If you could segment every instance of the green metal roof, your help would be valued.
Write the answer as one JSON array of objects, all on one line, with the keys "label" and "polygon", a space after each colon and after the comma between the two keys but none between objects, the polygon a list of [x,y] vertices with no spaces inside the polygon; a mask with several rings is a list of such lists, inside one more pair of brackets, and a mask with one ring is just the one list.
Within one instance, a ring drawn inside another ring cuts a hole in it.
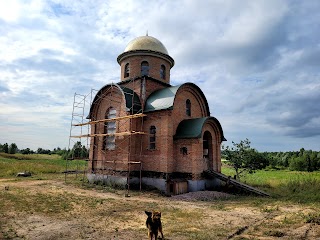
[{"label": "green metal roof", "polygon": [[148,98],[146,102],[144,112],[150,112],[158,110],[168,109],[172,109],[175,97],[177,91],[181,85],[177,86],[168,87],[154,92],[148,97]]},{"label": "green metal roof", "polygon": [[223,131],[220,123],[216,118],[212,117],[202,117],[204,118],[186,119],[180,122],[177,128],[176,133],[174,136],[174,139],[182,139],[197,138],[201,138],[202,136],[202,129],[204,125],[207,120],[213,120],[217,126],[220,131],[221,137],[221,141],[227,141],[224,137]]},{"label": "green metal roof", "polygon": [[205,122],[209,117],[205,117],[203,118],[187,119],[180,122],[176,131],[174,138],[178,139],[183,138],[201,138],[202,132],[202,128]]},{"label": "green metal roof", "polygon": [[204,102],[205,102],[205,107],[207,111],[208,115],[210,115],[209,105],[208,104],[205,96],[199,87],[192,83],[188,82],[181,85],[164,88],[156,91],[151,94],[150,95],[146,101],[145,105],[144,112],[150,112],[160,110],[172,110],[176,94],[179,88],[188,85],[195,89],[202,97]]}]

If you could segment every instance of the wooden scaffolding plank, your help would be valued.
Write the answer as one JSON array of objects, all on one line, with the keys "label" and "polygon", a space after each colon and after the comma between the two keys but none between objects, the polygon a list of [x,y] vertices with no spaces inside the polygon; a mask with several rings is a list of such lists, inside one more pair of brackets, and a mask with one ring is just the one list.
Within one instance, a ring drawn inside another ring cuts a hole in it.
[{"label": "wooden scaffolding plank", "polygon": [[253,187],[244,183],[242,183],[232,178],[221,173],[217,172],[213,170],[209,170],[205,171],[206,176],[220,179],[221,180],[229,183],[236,187],[247,191],[253,193],[263,196],[267,196],[269,197],[271,196],[267,193],[259,189]]},{"label": "wooden scaffolding plank", "polygon": [[132,131],[130,132],[123,132],[117,133],[101,134],[88,134],[76,136],[69,136],[72,138],[76,138],[91,137],[108,136],[125,136],[130,135],[143,134],[147,134],[143,132],[138,132]]},{"label": "wooden scaffolding plank", "polygon": [[90,124],[94,124],[104,122],[110,122],[122,120],[127,119],[129,119],[143,117],[148,116],[145,114],[139,113],[141,114],[134,114],[126,116],[119,117],[108,119],[104,119],[93,121],[88,122],[79,124],[74,124],[71,126],[82,126]]},{"label": "wooden scaffolding plank", "polygon": [[119,160],[114,161],[102,160],[90,160],[93,162],[98,162],[111,163],[130,164],[140,164],[143,162],[139,161],[135,161]]}]

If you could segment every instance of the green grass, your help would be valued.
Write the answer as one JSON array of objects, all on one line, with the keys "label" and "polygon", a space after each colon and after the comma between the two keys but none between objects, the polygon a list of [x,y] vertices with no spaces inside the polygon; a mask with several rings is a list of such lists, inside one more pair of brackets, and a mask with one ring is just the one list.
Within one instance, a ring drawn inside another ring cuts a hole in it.
[{"label": "green grass", "polygon": [[[19,219],[21,216],[35,214],[48,216],[59,220],[83,218],[84,222],[90,219],[90,224],[103,222],[103,229],[111,229],[120,234],[123,223],[130,223],[133,227],[127,231],[145,236],[145,229],[133,224],[134,221],[140,222],[144,226],[145,216],[138,218],[147,209],[159,209],[164,212],[163,219],[167,235],[174,237],[180,236],[184,239],[224,239],[237,230],[243,229],[245,225],[235,225],[227,228],[223,225],[212,225],[208,213],[212,210],[219,211],[219,214],[228,214],[236,208],[253,208],[267,216],[283,216],[283,218],[269,220],[246,231],[250,233],[279,238],[287,234],[287,229],[300,227],[307,223],[320,224],[320,190],[320,172],[295,172],[283,170],[260,170],[253,174],[248,174],[241,180],[249,184],[262,189],[271,194],[271,198],[251,196],[240,196],[227,200],[218,199],[206,202],[197,202],[197,208],[182,208],[175,203],[171,203],[166,199],[154,193],[154,199],[150,198],[145,201],[140,201],[139,196],[144,197],[151,194],[132,190],[131,197],[122,199],[115,197],[104,198],[100,196],[75,194],[67,191],[55,191],[50,188],[51,184],[44,181],[41,185],[45,185],[44,189],[49,191],[32,191],[32,188],[25,188],[23,184],[18,185],[12,184],[9,190],[0,191],[0,239],[2,234],[5,239],[18,239],[15,222],[11,220],[10,224],[5,223],[11,219],[13,211]],[[27,155],[17,154],[13,155],[0,153],[0,178],[16,179],[16,172],[29,171],[33,174],[31,178],[22,178],[21,182],[30,179],[54,179],[63,178],[64,174],[66,161],[61,159],[59,155]],[[107,187],[100,185],[88,186],[84,184],[77,188],[79,192],[84,191],[90,187],[95,188],[97,193],[111,190]],[[282,210],[295,205],[307,212],[293,212]],[[222,172],[227,175],[234,176],[234,171],[227,166],[223,165]],[[71,161],[70,171],[76,169],[76,161]],[[126,191],[120,190],[113,191],[122,197]],[[85,169],[87,162],[77,162],[81,164],[80,169]],[[71,181],[68,187],[79,183],[79,181]],[[237,236],[233,239],[247,239]],[[203,224],[206,220],[209,224]]]},{"label": "green grass", "polygon": [[[320,203],[320,172],[304,172],[284,170],[259,170],[252,174],[247,174],[241,178],[241,182],[245,182],[245,183],[250,185],[261,189],[271,194],[275,198],[287,201],[291,201],[301,203]],[[222,169],[223,174],[231,176],[235,175],[234,170],[228,166],[224,165]]]},{"label": "green grass", "polygon": [[[0,153],[0,178],[6,178],[15,177],[19,172],[23,172],[27,171],[32,173],[32,176],[37,176],[38,178],[42,178],[49,177],[50,174],[60,174],[66,170],[66,160],[61,159],[61,156],[57,155],[35,154],[28,155],[18,154],[12,154]],[[69,161],[68,170],[84,169],[87,163],[84,161]]]},{"label": "green grass", "polygon": [[[285,170],[259,170],[252,174],[248,174],[242,177],[241,181],[265,191],[271,194],[275,198],[279,200],[291,201],[301,203],[320,203],[320,172],[301,172]],[[32,173],[31,179],[47,179],[58,178],[62,179],[64,176],[63,171],[66,171],[66,161],[62,159],[59,155],[34,154],[30,155],[16,154],[10,154],[0,153],[0,178],[15,178],[18,172],[28,171]],[[69,161],[68,170],[82,170],[86,169],[87,162],[83,161]],[[232,176],[235,175],[234,170],[225,164],[223,164],[222,173]],[[72,174],[68,178],[72,179]]]},{"label": "green grass", "polygon": [[26,191],[22,189],[14,189],[8,192],[0,192],[0,196],[2,200],[0,204],[0,209],[4,212],[9,210],[12,211],[32,213],[36,212],[49,214],[52,213],[60,213],[72,209],[72,202],[69,201],[69,199],[76,200],[72,199],[72,194],[64,193],[55,195],[45,194],[41,193],[31,194]]},{"label": "green grass", "polygon": [[18,153],[14,154],[10,154],[2,152],[0,152],[0,159],[4,158],[7,159],[25,160],[57,160],[62,158],[59,155],[55,154],[50,155],[46,154],[22,154]]}]

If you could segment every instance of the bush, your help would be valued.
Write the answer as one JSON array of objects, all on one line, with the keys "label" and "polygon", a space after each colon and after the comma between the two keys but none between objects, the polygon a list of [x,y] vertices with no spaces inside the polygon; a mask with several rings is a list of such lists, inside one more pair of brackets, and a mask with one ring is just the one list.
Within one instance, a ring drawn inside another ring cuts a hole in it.
[{"label": "bush", "polygon": [[293,170],[298,171],[306,171],[308,166],[308,165],[304,158],[298,157],[294,158],[293,157],[290,161],[289,165],[289,169],[295,171]]}]

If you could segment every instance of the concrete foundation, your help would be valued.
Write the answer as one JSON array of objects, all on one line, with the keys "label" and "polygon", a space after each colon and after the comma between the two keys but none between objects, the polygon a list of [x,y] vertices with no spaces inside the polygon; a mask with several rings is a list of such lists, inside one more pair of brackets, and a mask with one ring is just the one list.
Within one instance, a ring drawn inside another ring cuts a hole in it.
[{"label": "concrete foundation", "polygon": [[[221,181],[218,179],[205,179],[203,180],[187,180],[188,184],[188,192],[193,192],[197,191],[210,190],[221,187]],[[127,182],[127,178],[122,176],[116,176],[97,174],[87,174],[87,177],[90,183],[96,183],[101,182],[105,184],[115,185],[126,186]],[[142,184],[145,185],[153,187],[163,192],[167,192],[167,184],[165,179],[155,178],[149,178],[145,177],[143,178],[142,179]],[[130,184],[140,185],[138,184],[140,184],[139,179],[140,178],[134,177],[130,179]]]}]

